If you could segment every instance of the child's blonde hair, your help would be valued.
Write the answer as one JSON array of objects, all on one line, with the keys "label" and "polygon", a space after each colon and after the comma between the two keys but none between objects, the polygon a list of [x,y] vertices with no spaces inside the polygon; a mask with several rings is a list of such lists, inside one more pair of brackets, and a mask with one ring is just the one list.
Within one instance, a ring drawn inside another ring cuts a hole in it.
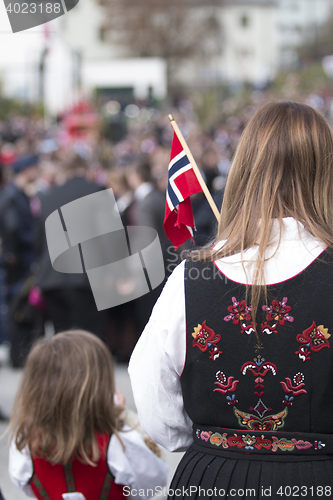
[{"label": "child's blonde hair", "polygon": [[38,341],[29,354],[24,371],[21,385],[15,401],[11,419],[12,438],[20,451],[28,444],[32,455],[42,457],[54,464],[66,464],[76,457],[86,464],[95,465],[101,456],[95,433],[111,434],[116,432],[121,428],[117,416],[119,412],[114,403],[114,394],[115,390],[112,358],[106,346],[93,334],[78,330],[60,333],[49,339],[44,338]]}]

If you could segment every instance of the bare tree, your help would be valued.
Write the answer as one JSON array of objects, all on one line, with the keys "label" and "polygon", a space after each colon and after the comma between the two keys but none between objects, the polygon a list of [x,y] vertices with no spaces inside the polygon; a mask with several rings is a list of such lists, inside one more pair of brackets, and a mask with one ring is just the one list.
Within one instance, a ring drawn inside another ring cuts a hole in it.
[{"label": "bare tree", "polygon": [[162,57],[168,62],[168,83],[172,85],[177,68],[186,60],[200,58],[206,61],[220,52],[222,44],[222,32],[217,13],[222,0],[99,0],[106,10],[105,22],[103,27],[107,34],[107,38],[113,43],[122,47],[126,55],[141,57]]}]

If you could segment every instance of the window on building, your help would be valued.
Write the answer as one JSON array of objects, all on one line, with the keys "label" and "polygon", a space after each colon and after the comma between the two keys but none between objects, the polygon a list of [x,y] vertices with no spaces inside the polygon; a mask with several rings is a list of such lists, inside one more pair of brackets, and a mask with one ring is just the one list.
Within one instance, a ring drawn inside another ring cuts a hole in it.
[{"label": "window on building", "polygon": [[249,17],[247,14],[243,14],[240,19],[240,22],[241,26],[245,28],[249,26],[250,22]]}]

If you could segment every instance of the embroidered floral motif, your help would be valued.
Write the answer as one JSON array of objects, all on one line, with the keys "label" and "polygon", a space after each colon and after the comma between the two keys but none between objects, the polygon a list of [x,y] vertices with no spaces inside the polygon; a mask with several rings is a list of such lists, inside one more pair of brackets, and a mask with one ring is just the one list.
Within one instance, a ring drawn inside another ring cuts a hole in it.
[{"label": "embroidered floral motif", "polygon": [[234,405],[239,402],[238,401],[236,398],[235,394],[232,394],[232,396],[227,396],[226,398],[228,402],[228,405]]},{"label": "embroidered floral motif", "polygon": [[287,408],[280,412],[274,415],[269,415],[264,418],[259,418],[252,414],[243,412],[234,407],[234,412],[238,420],[239,426],[245,427],[251,430],[260,431],[272,431],[284,426],[284,420],[288,413]]},{"label": "embroidered floral motif", "polygon": [[218,446],[222,445],[223,448],[228,448],[228,442],[226,438],[227,434],[225,432],[222,436],[220,433],[215,433],[211,435],[210,440],[209,440],[211,444]]},{"label": "embroidered floral motif", "polygon": [[[293,396],[297,396],[301,394],[305,394],[308,392],[302,387],[305,387],[304,379],[304,375],[300,372],[299,372],[294,376],[293,380],[293,384],[289,377],[286,377],[285,380],[287,382],[281,381],[280,383],[285,393],[290,394]],[[288,405],[291,405],[290,400],[292,401],[295,398],[288,398],[286,395],[286,401],[290,401]]]},{"label": "embroidered floral motif", "polygon": [[[274,430],[284,425],[284,420],[288,413],[288,407],[292,406],[296,397],[308,393],[305,389],[304,374],[299,372],[292,378],[286,377],[280,384],[285,394],[282,402],[285,406],[284,410],[272,415],[268,414],[273,410],[266,405],[263,399],[265,395],[265,376],[269,373],[276,377],[278,371],[276,365],[266,361],[259,353],[264,346],[259,340],[255,346],[256,358],[243,364],[240,372],[245,376],[249,370],[255,378],[254,395],[258,398],[256,404],[248,409],[249,413],[238,410],[235,406],[238,401],[235,394],[226,396],[227,404],[234,406],[234,411],[240,426],[253,430]],[[279,327],[284,326],[287,322],[294,323],[294,317],[290,315],[292,307],[287,304],[289,298],[283,297],[282,301],[272,300],[270,305],[263,305],[262,310],[265,314],[265,320],[261,324],[261,332],[267,335],[278,334]],[[330,348],[328,329],[322,325],[318,326],[314,323],[301,334],[297,335],[297,340],[301,345],[296,353],[304,361],[310,358],[311,351],[317,352],[326,347]],[[224,321],[232,321],[234,325],[240,325],[242,334],[250,335],[254,333],[257,327],[257,323],[253,323],[250,313],[251,309],[244,300],[237,301],[236,297],[232,297],[232,305],[228,306],[228,315],[224,317]],[[231,377],[227,378],[223,372],[219,371],[215,374],[218,381],[214,383],[219,387],[213,390],[225,395],[229,392],[235,391],[239,381]],[[280,446],[284,446],[283,441]]]},{"label": "embroidered floral motif", "polygon": [[[216,374],[216,377],[218,381],[214,383],[219,387],[216,389],[214,389],[214,392],[219,392],[225,395],[228,392],[234,392],[236,389],[239,382],[239,380],[234,380],[234,377],[231,376],[227,378],[223,372],[219,370]],[[229,399],[228,405],[232,405],[236,403],[235,397],[233,394],[234,398],[227,397],[228,401]]]},{"label": "embroidered floral motif", "polygon": [[308,441],[300,440],[296,440],[294,437],[291,441],[295,444],[296,448],[300,450],[305,450],[311,448],[313,445]]},{"label": "embroidered floral motif", "polygon": [[198,324],[198,326],[194,328],[194,332],[191,334],[194,338],[193,343],[193,347],[197,347],[203,352],[207,351],[208,348],[210,348],[209,354],[210,354],[209,358],[215,361],[222,353],[216,344],[220,341],[221,337],[220,335],[215,333],[213,329],[209,328],[206,324],[206,320],[201,324],[203,325]]},{"label": "embroidered floral motif", "polygon": [[[248,335],[249,335],[255,332],[255,329],[253,325],[253,322],[249,322],[251,323],[248,325],[244,322],[242,322],[241,325],[241,332],[242,334],[245,333]],[[258,324],[255,324],[255,328],[257,325]]]},{"label": "embroidered floral motif", "polygon": [[[218,432],[212,433],[214,432],[201,431],[197,428],[196,435],[198,439],[202,439],[214,446],[221,447],[225,449],[230,448],[244,449],[248,451],[255,450],[265,450],[275,452],[279,450],[292,452],[296,450],[305,451],[313,447],[318,451],[326,445],[320,441],[315,441],[313,445],[311,442],[293,438],[290,440],[286,438],[280,438],[273,436],[265,437],[264,435],[258,436],[247,434],[239,435],[235,434],[228,436],[227,431],[222,434]],[[205,437],[201,437],[203,433]]]},{"label": "embroidered floral motif", "polygon": [[256,386],[255,384],[255,389],[257,389],[257,391],[255,393],[256,396],[260,397],[264,395],[264,390],[263,392],[264,386],[263,384],[264,380],[264,379],[260,377],[257,377],[255,380]]},{"label": "embroidered floral motif", "polygon": [[318,450],[319,450],[325,447],[325,445],[326,444],[322,443],[322,441],[315,441],[315,449]]},{"label": "embroidered floral motif", "polygon": [[208,431],[203,431],[200,436],[202,440],[206,441],[206,443],[209,439],[212,433],[211,431],[207,432]]},{"label": "embroidered floral motif", "polygon": [[241,373],[245,376],[248,370],[255,376],[255,390],[254,395],[259,398],[255,408],[250,407],[250,411],[255,411],[259,416],[261,420],[267,411],[271,411],[271,409],[267,407],[261,398],[264,396],[264,378],[270,371],[274,377],[277,373],[277,368],[274,363],[265,362],[265,359],[258,355],[254,360],[254,362],[247,362],[242,365],[241,369]]},{"label": "embroidered floral motif", "polygon": [[306,347],[304,346],[306,345],[302,345],[299,349],[299,350],[294,353],[297,354],[298,354],[300,359],[304,362],[309,359],[310,359],[310,353]]},{"label": "embroidered floral motif", "polygon": [[298,334],[296,338],[297,341],[302,344],[298,351],[295,352],[303,362],[310,359],[310,351],[318,352],[325,347],[331,348],[328,339],[332,336],[328,333],[328,329],[321,325],[317,327],[315,322],[313,321],[312,325],[308,329],[304,330],[302,334]]},{"label": "embroidered floral motif", "polygon": [[270,370],[274,377],[277,373],[277,369],[276,364],[264,361],[266,360],[259,355],[254,359],[255,363],[251,362],[247,362],[242,365],[241,370],[241,372],[244,376],[248,370],[251,371],[254,376],[259,377],[264,377]]},{"label": "embroidered floral motif", "polygon": [[247,306],[245,300],[243,300],[239,303],[235,297],[232,297],[233,306],[228,306],[228,311],[231,313],[223,318],[226,322],[227,321],[233,320],[233,324],[238,325],[241,320],[241,322],[244,320],[248,321],[251,319],[251,315],[248,313],[251,311],[251,307]]},{"label": "embroidered floral motif", "polygon": [[269,325],[266,320],[264,324],[261,324],[261,329],[262,333],[265,333],[269,335],[273,333],[277,334],[278,332],[276,328],[277,327],[277,323],[274,322],[272,325]]},{"label": "embroidered floral motif", "polygon": [[285,406],[292,406],[292,401],[293,403],[294,398],[295,397],[286,395],[284,400],[282,401]]},{"label": "embroidered floral motif", "polygon": [[263,418],[264,414],[269,410],[266,406],[261,399],[260,397],[259,399],[256,406],[254,407],[254,411],[256,411],[260,418]]},{"label": "embroidered floral motif", "polygon": [[[288,314],[292,308],[287,303],[288,298],[284,297],[281,302],[273,300],[271,305],[265,305],[261,307],[263,311],[267,312],[265,322],[261,324],[261,332],[269,335],[273,333],[277,334],[278,332],[277,328],[278,324],[283,326],[286,321],[293,322],[294,318]],[[241,329],[241,333],[245,333],[249,335],[255,332],[256,324],[254,325],[250,315],[251,307],[246,305],[246,301],[242,299],[239,303],[236,298],[232,297],[233,306],[228,306],[228,310],[230,314],[224,317],[225,321],[232,321],[237,326],[240,322]]]},{"label": "embroidered floral motif", "polygon": [[286,305],[289,298],[284,297],[281,303],[274,299],[271,306],[264,305],[262,308],[263,310],[268,312],[266,319],[268,321],[273,321],[283,326],[285,323],[285,321],[293,322],[294,318],[288,314],[291,310],[291,306]]}]

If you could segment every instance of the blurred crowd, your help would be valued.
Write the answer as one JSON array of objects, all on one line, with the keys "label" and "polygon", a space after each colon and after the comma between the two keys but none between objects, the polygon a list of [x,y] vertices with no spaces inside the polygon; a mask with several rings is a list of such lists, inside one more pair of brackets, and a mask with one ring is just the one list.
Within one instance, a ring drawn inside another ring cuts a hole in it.
[{"label": "blurred crowd", "polygon": [[[105,340],[118,360],[127,361],[138,337],[148,319],[160,288],[135,301],[104,311],[97,311],[86,275],[58,273],[52,269],[46,242],[45,221],[52,212],[70,201],[106,188],[112,188],[124,226],[146,226],[155,228],[158,232],[165,261],[166,275],[170,274],[179,261],[179,255],[166,237],[163,226],[172,130],[168,119],[155,109],[130,104],[124,111],[127,116],[126,129],[116,141],[105,133],[101,133],[102,125],[100,118],[88,104],[82,104],[53,124],[45,124],[43,119],[18,116],[10,116],[0,124],[0,171],[1,175],[0,220],[1,253],[0,266],[0,343],[10,343],[13,366],[23,365],[30,345],[38,337],[44,334],[45,324],[51,325],[55,332],[77,327],[91,331]],[[235,126],[222,125],[211,134],[202,133],[195,118],[175,113],[185,137],[190,137],[189,144],[212,193],[217,195],[223,187],[233,148],[241,132],[242,124]],[[193,207],[197,223],[196,244],[203,244],[212,236],[216,223],[203,194],[193,196]]]},{"label": "blurred crowd", "polygon": [[[170,151],[173,133],[168,117],[157,109],[142,103],[132,104],[122,107],[115,101],[108,101],[96,112],[90,104],[82,103],[67,112],[54,123],[46,123],[43,118],[12,115],[0,123],[0,343],[11,345],[11,358],[13,366],[22,366],[32,342],[49,328],[56,332],[77,327],[93,332],[105,341],[118,361],[127,361],[160,292],[161,287],[134,301],[103,311],[97,310],[86,274],[65,274],[54,271],[49,257],[45,233],[45,220],[55,210],[75,199],[112,187],[124,226],[148,226],[157,229],[162,247],[167,277],[180,260],[182,248],[176,251],[164,233],[163,226]],[[239,112],[233,98],[225,99],[220,120],[203,132],[190,101],[184,98],[178,102],[173,114],[185,137],[219,209],[222,202],[222,193],[232,157],[245,124],[260,103],[269,98],[262,92],[254,91],[249,102]],[[188,246],[206,244],[213,238],[217,222],[203,194],[191,196],[197,232]],[[333,108],[333,98],[329,95],[312,94],[306,97],[308,103],[322,110],[330,121]]]}]

